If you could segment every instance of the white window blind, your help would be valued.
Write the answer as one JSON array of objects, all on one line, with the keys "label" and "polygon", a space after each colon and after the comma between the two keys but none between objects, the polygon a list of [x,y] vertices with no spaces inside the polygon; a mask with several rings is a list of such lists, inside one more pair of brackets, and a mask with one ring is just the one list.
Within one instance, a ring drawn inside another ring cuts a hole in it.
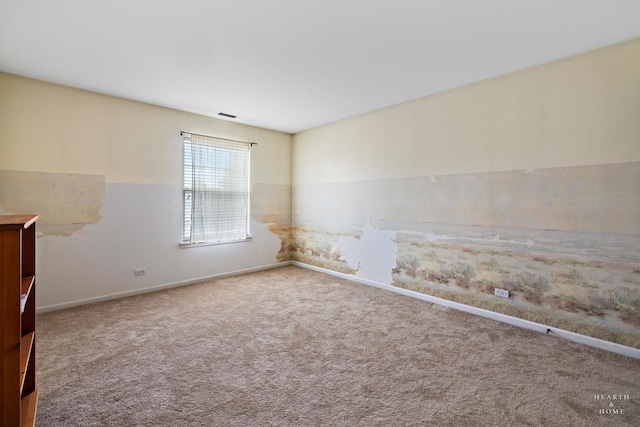
[{"label": "white window blind", "polygon": [[183,157],[184,161],[183,198],[184,205],[182,243],[188,245],[225,243],[249,239],[250,165],[250,143],[187,133],[183,132]]}]

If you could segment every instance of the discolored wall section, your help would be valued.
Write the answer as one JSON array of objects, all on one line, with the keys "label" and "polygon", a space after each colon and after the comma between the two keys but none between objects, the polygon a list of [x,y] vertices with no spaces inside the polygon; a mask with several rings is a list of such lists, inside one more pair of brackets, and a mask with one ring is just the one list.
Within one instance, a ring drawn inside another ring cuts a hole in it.
[{"label": "discolored wall section", "polygon": [[[290,225],[291,199],[291,136],[281,133],[6,74],[0,73],[0,199],[0,213],[39,213],[38,232],[38,309],[49,309],[134,293],[156,287],[186,283],[215,275],[269,266],[289,257],[286,251]],[[180,134],[183,130],[232,139],[256,142],[251,151],[252,209],[251,240],[240,243],[183,249],[179,245],[182,227],[182,140]],[[135,269],[146,269],[146,275],[134,277]]]},{"label": "discolored wall section", "polygon": [[251,195],[251,217],[263,224],[267,224],[269,231],[280,239],[280,249],[277,255],[277,261],[287,261],[291,259],[292,242],[291,225],[291,209],[292,194],[291,185],[255,183],[252,188]]},{"label": "discolored wall section", "polygon": [[[372,282],[391,285],[633,347],[640,347],[640,162],[640,39],[632,41],[402,104],[296,134],[293,143],[293,259],[352,275]],[[494,296],[495,288],[510,291],[508,300]]]},{"label": "discolored wall section", "polygon": [[362,226],[367,218],[388,221],[398,221],[494,227],[500,226],[541,230],[582,231],[640,235],[640,221],[636,221],[640,199],[640,164],[636,162],[614,164],[497,172],[489,172],[332,183],[301,184],[295,186],[296,215],[320,220],[330,218],[333,224],[344,222],[348,226]]},{"label": "discolored wall section", "polygon": [[68,236],[74,233],[83,230],[86,225],[98,223],[102,217],[102,208],[105,197],[105,176],[97,175],[52,173],[46,172],[0,171],[0,209],[6,212],[39,212],[39,218],[37,231],[39,236]]}]

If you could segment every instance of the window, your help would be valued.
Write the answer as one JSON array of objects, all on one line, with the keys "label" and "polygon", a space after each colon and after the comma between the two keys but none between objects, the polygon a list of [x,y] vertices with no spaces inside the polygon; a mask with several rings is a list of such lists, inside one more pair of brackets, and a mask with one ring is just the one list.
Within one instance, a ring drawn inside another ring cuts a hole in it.
[{"label": "window", "polygon": [[250,152],[251,143],[235,141],[183,132],[183,161],[184,165],[183,188],[183,225],[182,246],[225,243],[249,239],[249,208],[250,194],[249,190]]}]

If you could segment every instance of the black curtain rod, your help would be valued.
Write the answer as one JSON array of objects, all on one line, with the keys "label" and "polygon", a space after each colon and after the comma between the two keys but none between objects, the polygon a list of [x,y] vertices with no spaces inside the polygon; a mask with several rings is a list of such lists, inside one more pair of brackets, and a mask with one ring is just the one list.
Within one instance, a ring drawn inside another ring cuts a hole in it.
[{"label": "black curtain rod", "polygon": [[181,136],[184,136],[184,134],[195,135],[204,137],[209,138],[222,140],[243,143],[251,145],[249,146],[257,145],[257,143],[230,139],[226,138],[217,137],[208,135],[199,134],[191,132],[184,131],[180,131]]}]

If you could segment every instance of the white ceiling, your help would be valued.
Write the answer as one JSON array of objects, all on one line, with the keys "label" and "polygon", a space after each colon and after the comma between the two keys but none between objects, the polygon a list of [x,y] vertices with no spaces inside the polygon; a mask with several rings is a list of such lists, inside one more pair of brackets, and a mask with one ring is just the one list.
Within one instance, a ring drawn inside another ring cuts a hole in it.
[{"label": "white ceiling", "polygon": [[210,116],[225,112],[237,115],[237,122],[292,133],[481,80],[624,41],[640,37],[640,0],[322,0],[119,0],[99,1],[77,0],[0,0],[0,71],[16,74]]}]

